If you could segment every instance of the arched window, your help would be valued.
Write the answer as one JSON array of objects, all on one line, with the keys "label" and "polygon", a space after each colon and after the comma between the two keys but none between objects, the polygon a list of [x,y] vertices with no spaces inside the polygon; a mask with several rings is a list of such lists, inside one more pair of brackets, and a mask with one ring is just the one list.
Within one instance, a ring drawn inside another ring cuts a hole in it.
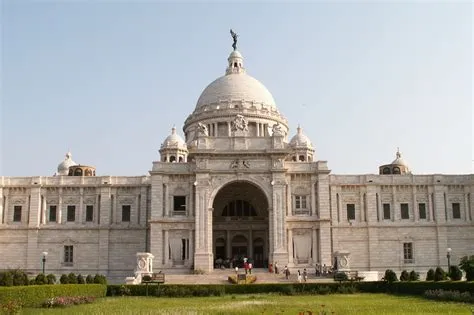
[{"label": "arched window", "polygon": [[257,216],[256,210],[255,209],[249,202],[242,200],[235,200],[230,202],[224,207],[224,208],[222,212],[222,216],[239,217]]},{"label": "arched window", "polygon": [[398,167],[394,167],[393,170],[393,174],[401,174],[400,168]]},{"label": "arched window", "polygon": [[391,172],[390,173],[390,168],[388,167],[384,167],[382,171],[382,174],[390,174]]},{"label": "arched window", "polygon": [[305,161],[305,156],[304,155],[300,155],[299,157],[299,161]]},{"label": "arched window", "polygon": [[82,176],[83,174],[83,172],[81,168],[77,168],[74,173],[74,176]]},{"label": "arched window", "polygon": [[179,163],[182,163],[184,160],[182,156],[180,156],[179,159]]},{"label": "arched window", "polygon": [[176,157],[174,156],[170,156],[170,162],[176,162]]}]

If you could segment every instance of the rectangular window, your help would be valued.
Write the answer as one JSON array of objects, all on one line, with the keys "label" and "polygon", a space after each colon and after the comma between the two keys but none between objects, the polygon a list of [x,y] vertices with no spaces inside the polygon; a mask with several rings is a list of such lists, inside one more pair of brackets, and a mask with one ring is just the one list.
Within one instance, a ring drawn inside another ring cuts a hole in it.
[{"label": "rectangular window", "polygon": [[419,203],[418,206],[419,214],[419,218],[421,219],[425,219],[427,218],[426,213],[426,204],[424,203]]},{"label": "rectangular window", "polygon": [[69,266],[73,265],[73,246],[71,245],[68,245],[64,246],[64,265],[69,265]]},{"label": "rectangular window", "polygon": [[51,205],[49,208],[49,222],[56,222],[57,218],[57,206],[55,205]]},{"label": "rectangular window", "polygon": [[347,219],[350,220],[355,220],[355,204],[348,204],[346,205],[347,209]]},{"label": "rectangular window", "polygon": [[86,222],[92,222],[93,220],[93,205],[86,205]]},{"label": "rectangular window", "polygon": [[386,203],[384,203],[383,206],[383,218],[386,220],[390,220],[391,218],[390,204]]},{"label": "rectangular window", "polygon": [[13,221],[14,222],[21,222],[22,210],[22,206],[14,206]]},{"label": "rectangular window", "polygon": [[400,203],[401,219],[409,219],[409,207],[408,203],[402,203],[401,205]]},{"label": "rectangular window", "polygon": [[186,210],[186,196],[173,196],[173,210],[176,212],[185,212]]},{"label": "rectangular window", "polygon": [[414,263],[413,254],[413,243],[403,243],[403,247],[404,261],[405,264],[412,263]]},{"label": "rectangular window", "polygon": [[122,222],[130,222],[131,210],[131,206],[129,205],[122,205]]},{"label": "rectangular window", "polygon": [[298,209],[307,209],[307,207],[306,196],[295,196],[295,208]]},{"label": "rectangular window", "polygon": [[460,203],[452,203],[452,209],[453,215],[453,219],[459,219],[461,218]]},{"label": "rectangular window", "polygon": [[75,220],[75,213],[76,207],[73,205],[68,205],[67,208],[67,221],[70,222],[74,222]]}]

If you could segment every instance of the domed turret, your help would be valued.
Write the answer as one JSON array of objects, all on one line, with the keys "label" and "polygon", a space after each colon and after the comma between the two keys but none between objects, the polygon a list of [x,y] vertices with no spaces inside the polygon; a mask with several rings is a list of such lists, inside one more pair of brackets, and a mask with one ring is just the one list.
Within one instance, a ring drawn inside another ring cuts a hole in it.
[{"label": "domed turret", "polygon": [[393,174],[397,175],[404,174],[411,174],[411,172],[406,162],[402,157],[400,152],[398,148],[397,147],[396,157],[394,161],[392,161],[392,163],[380,166],[379,169],[379,174],[384,175],[388,175]]},{"label": "domed turret", "polygon": [[59,164],[57,168],[57,173],[54,175],[62,175],[67,176],[69,173],[69,168],[72,166],[78,165],[72,160],[72,156],[71,152],[67,152],[65,156],[65,159]]},{"label": "domed turret", "polygon": [[311,142],[309,138],[303,133],[302,129],[298,124],[297,133],[290,141],[289,146],[294,150],[291,156],[291,160],[294,161],[309,162],[313,160],[314,150]]},{"label": "domed turret", "polygon": [[161,161],[164,162],[187,162],[188,149],[186,144],[182,137],[178,135],[174,126],[172,127],[171,133],[165,140],[162,144],[160,149]]}]

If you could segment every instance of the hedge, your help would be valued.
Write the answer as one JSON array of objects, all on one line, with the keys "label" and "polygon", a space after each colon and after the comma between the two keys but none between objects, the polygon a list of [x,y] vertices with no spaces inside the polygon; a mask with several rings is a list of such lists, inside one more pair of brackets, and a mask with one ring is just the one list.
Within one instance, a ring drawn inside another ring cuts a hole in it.
[{"label": "hedge", "polygon": [[[474,296],[474,282],[456,281],[432,282],[427,281],[401,282],[388,283],[379,281],[380,282],[354,282],[332,283],[277,283],[241,285],[190,285],[182,284],[148,285],[148,295],[161,297],[216,296],[238,294],[275,293],[285,295],[310,294],[323,294],[346,293],[362,292],[363,293],[384,293],[406,295],[413,295],[422,296],[428,290],[441,290],[450,291],[469,292]],[[145,285],[108,285],[107,290],[107,296],[119,296],[123,295],[142,296],[146,296],[147,290]]]},{"label": "hedge", "polygon": [[15,301],[19,303],[24,307],[40,307],[47,299],[55,297],[66,296],[72,297],[73,296],[92,296],[97,298],[105,296],[107,291],[106,285],[96,284],[83,284],[79,285],[69,284],[64,285],[38,285],[24,286],[0,287],[0,304],[4,304],[10,301]]}]

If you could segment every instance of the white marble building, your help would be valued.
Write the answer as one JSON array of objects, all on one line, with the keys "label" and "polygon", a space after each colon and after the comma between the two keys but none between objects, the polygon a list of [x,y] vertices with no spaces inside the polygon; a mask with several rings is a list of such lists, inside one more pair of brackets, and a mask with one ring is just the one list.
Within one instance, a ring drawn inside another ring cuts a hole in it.
[{"label": "white marble building", "polygon": [[378,175],[331,175],[327,162],[318,160],[311,142],[300,128],[291,136],[287,120],[278,110],[271,94],[261,83],[246,73],[242,55],[235,49],[229,56],[226,72],[204,89],[194,110],[183,123],[184,139],[173,129],[160,148],[160,160],[154,162],[148,176],[127,177],[95,176],[95,168],[75,164],[69,152],[53,177],[0,177],[0,269],[21,268],[34,273],[41,271],[42,252],[47,252],[46,273],[106,274],[112,282],[121,282],[134,271],[137,252],[149,252],[155,256],[154,270],[179,271],[192,268],[212,272],[215,259],[238,256],[252,257],[257,268],[274,262],[296,268],[312,268],[317,264],[333,265],[335,252],[350,251],[350,267],[354,270],[375,271],[412,269],[424,273],[428,268],[447,265],[446,249],[452,248],[452,262],[457,262],[460,256],[474,253],[474,175],[413,175],[399,153],[392,163],[381,166]]}]

